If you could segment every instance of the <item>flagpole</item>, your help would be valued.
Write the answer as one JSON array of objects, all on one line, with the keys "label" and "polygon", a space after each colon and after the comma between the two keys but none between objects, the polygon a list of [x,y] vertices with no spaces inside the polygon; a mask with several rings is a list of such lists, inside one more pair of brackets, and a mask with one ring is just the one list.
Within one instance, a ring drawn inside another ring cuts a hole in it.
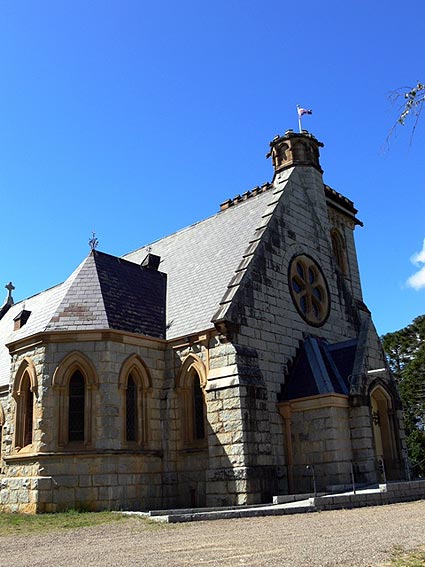
[{"label": "flagpole", "polygon": [[302,129],[301,118],[300,111],[299,113],[300,106],[301,105],[297,104],[297,112],[298,118],[299,132],[302,133]]}]

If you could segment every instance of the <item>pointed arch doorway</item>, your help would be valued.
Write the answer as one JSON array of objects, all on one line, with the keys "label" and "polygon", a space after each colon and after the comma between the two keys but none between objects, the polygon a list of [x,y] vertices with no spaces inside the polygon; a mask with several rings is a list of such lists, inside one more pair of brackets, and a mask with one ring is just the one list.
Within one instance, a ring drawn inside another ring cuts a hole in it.
[{"label": "pointed arch doorway", "polygon": [[388,392],[381,386],[379,385],[372,389],[370,396],[371,408],[371,414],[376,457],[380,474],[380,481],[391,480],[395,480],[399,478],[399,470],[400,466],[397,446],[394,431],[394,407],[392,398]]}]

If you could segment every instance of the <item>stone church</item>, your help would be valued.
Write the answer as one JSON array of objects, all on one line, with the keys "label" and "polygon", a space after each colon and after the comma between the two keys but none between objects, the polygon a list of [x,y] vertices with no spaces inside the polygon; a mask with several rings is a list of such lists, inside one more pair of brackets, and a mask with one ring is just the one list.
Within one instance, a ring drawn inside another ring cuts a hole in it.
[{"label": "stone church", "polygon": [[273,180],[224,202],[215,215],[119,258],[93,249],[64,283],[14,304],[11,283],[0,313],[0,510],[36,513],[73,508],[94,509],[140,509],[237,505],[267,502],[276,494],[312,492],[312,470],[319,491],[332,490],[352,483],[374,483],[381,479],[404,479],[407,459],[400,401],[368,309],[363,301],[353,233],[360,224],[353,202],[323,182],[318,149],[324,145],[308,132],[296,133],[290,130],[272,140],[269,154],[273,167]]}]

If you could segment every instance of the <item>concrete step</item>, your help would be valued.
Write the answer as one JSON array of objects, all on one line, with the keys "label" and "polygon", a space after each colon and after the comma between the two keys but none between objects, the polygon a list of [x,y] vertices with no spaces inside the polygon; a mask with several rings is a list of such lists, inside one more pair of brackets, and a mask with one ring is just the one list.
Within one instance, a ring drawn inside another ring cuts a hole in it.
[{"label": "concrete step", "polygon": [[285,515],[337,509],[388,504],[425,499],[425,480],[382,484],[376,487],[344,492],[337,494],[333,493],[316,495],[287,495],[274,497],[275,502],[271,504],[264,504],[252,506],[239,506],[215,508],[174,509],[166,510],[154,510],[147,512],[123,512],[124,514],[142,516],[158,522],[176,523],[194,521],[270,516]]},{"label": "concrete step", "polygon": [[174,523],[180,523],[194,521],[199,521],[240,518],[270,516],[285,515],[303,513],[316,511],[314,504],[309,501],[303,501],[302,504],[287,506],[289,505],[273,505],[249,507],[236,507],[232,509],[218,510],[205,509],[191,512],[175,511],[175,513],[169,514],[163,513],[164,511],[157,515],[151,513],[139,512],[123,512],[124,514],[133,515],[139,515],[150,519],[157,522]]}]

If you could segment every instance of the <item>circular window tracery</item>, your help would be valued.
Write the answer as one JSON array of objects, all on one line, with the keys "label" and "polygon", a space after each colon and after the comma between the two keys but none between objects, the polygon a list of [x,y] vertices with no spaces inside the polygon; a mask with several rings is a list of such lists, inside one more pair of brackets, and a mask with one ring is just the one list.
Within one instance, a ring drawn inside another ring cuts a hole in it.
[{"label": "circular window tracery", "polygon": [[318,264],[311,257],[304,255],[299,255],[292,259],[289,270],[289,284],[291,296],[298,312],[305,321],[311,325],[316,326],[320,326],[324,324],[329,314],[329,296],[327,284],[324,276]]}]

